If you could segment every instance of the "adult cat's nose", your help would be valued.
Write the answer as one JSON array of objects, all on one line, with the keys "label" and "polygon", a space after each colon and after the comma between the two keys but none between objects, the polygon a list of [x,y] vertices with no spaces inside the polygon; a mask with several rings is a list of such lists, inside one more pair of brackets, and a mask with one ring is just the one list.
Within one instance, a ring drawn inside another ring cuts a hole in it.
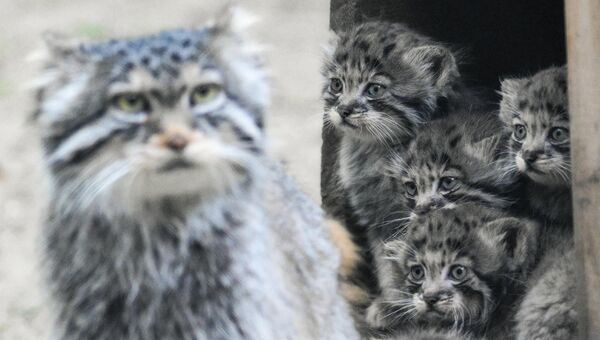
[{"label": "adult cat's nose", "polygon": [[151,139],[151,143],[162,148],[166,148],[176,152],[180,152],[184,150],[190,143],[194,137],[193,131],[186,128],[180,127],[167,127],[157,134]]},{"label": "adult cat's nose", "polygon": [[182,134],[178,133],[174,133],[166,136],[165,141],[165,146],[174,151],[182,151],[189,143],[189,139],[185,136]]}]

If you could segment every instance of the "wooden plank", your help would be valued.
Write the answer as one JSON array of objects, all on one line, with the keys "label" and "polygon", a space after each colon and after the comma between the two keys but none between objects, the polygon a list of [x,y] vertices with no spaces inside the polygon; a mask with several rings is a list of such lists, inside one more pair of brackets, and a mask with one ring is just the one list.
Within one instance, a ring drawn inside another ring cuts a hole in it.
[{"label": "wooden plank", "polygon": [[574,278],[581,286],[579,298],[581,339],[600,339],[600,1],[595,0],[566,1],[566,12],[569,78],[569,94],[571,121],[571,146],[573,166],[573,201],[576,245],[580,268],[583,269],[583,277]]}]

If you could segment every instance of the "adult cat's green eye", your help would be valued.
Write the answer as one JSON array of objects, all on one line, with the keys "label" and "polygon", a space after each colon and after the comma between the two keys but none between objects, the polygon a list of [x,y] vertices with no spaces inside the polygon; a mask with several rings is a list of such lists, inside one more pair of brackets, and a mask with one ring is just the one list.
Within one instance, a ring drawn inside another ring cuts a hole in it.
[{"label": "adult cat's green eye", "polygon": [[556,127],[557,128],[553,128],[550,132],[550,137],[553,142],[557,143],[561,143],[566,142],[569,138],[569,132],[568,130],[564,128]]},{"label": "adult cat's green eye", "polygon": [[414,266],[410,267],[410,273],[409,275],[411,280],[417,282],[421,281],[424,277],[425,271],[424,273],[424,268],[420,265],[412,265]]},{"label": "adult cat's green eye", "polygon": [[192,92],[190,100],[192,105],[200,105],[208,103],[216,99],[220,95],[222,91],[222,87],[217,84],[204,84],[196,87]]},{"label": "adult cat's green eye", "polygon": [[521,124],[515,124],[513,128],[513,134],[515,139],[519,141],[524,139],[525,138],[527,134],[527,130],[525,126]]},{"label": "adult cat's green eye", "polygon": [[343,88],[343,85],[342,81],[338,78],[332,78],[330,81],[330,88],[331,92],[335,93],[339,93],[341,92]]},{"label": "adult cat's green eye", "polygon": [[408,181],[404,183],[405,191],[405,192],[408,197],[412,197],[416,195],[417,191],[417,187],[415,183],[415,182]]},{"label": "adult cat's green eye", "polygon": [[140,113],[145,112],[149,110],[149,105],[147,99],[143,95],[139,94],[127,93],[129,94],[125,94],[117,95],[113,100],[113,105],[119,110],[128,113]]},{"label": "adult cat's green eye", "polygon": [[467,275],[467,268],[461,265],[455,265],[451,267],[449,272],[450,278],[456,281],[461,281],[465,279]]},{"label": "adult cat's green eye", "polygon": [[457,189],[459,184],[460,184],[458,179],[454,177],[442,177],[440,180],[440,189],[443,191],[447,191],[449,192],[454,190]]},{"label": "adult cat's green eye", "polygon": [[377,84],[369,84],[367,87],[366,92],[369,97],[374,98],[378,98],[382,95],[383,95],[385,88],[383,85]]}]

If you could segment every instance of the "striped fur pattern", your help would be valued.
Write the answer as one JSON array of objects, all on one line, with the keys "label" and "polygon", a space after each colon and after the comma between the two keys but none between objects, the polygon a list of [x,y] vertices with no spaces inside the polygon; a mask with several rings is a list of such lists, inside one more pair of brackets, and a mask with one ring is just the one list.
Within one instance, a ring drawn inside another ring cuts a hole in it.
[{"label": "striped fur pattern", "polygon": [[523,298],[514,317],[516,325],[516,332],[518,340],[541,339],[569,340],[578,338],[578,308],[577,304],[578,298],[577,280],[578,272],[574,246],[572,236],[560,235],[553,247],[548,249],[527,283],[527,293]]},{"label": "striped fur pattern", "polygon": [[327,58],[323,71],[326,82],[323,92],[326,125],[336,129],[342,136],[339,154],[339,183],[350,195],[350,202],[362,225],[372,225],[380,214],[381,202],[388,198],[379,194],[388,187],[381,175],[386,156],[396,146],[402,147],[413,135],[417,125],[439,113],[439,104],[453,93],[452,88],[458,85],[458,72],[455,60],[449,50],[398,24],[372,22],[367,23],[339,36],[334,43],[332,54]]},{"label": "striped fur pattern", "polygon": [[459,76],[454,57],[447,48],[439,45],[399,24],[379,22],[369,22],[341,35],[334,40],[333,52],[327,57],[323,69],[323,74],[326,80],[323,90],[323,96],[325,103],[325,121],[351,136],[368,142],[391,143],[411,134],[417,124],[432,117],[443,99],[451,95],[455,81]]},{"label": "striped fur pattern", "polygon": [[268,101],[268,87],[264,71],[252,45],[244,39],[236,10],[231,10],[213,24],[201,29],[170,31],[150,36],[95,44],[73,45],[52,38],[49,44],[49,58],[39,84],[37,116],[43,138],[46,162],[52,185],[45,234],[45,265],[56,305],[56,338],[68,339],[357,339],[350,314],[339,292],[337,273],[340,258],[332,243],[320,211],[266,155],[262,116]]},{"label": "striped fur pattern", "polygon": [[[323,90],[325,128],[332,128],[341,138],[336,173],[339,187],[334,190],[339,202],[348,202],[354,222],[353,230],[355,238],[362,241],[364,256],[368,257],[372,247],[374,254],[378,252],[379,242],[387,231],[382,224],[401,208],[402,201],[397,200],[397,188],[391,179],[383,175],[387,160],[393,152],[404,151],[419,125],[433,118],[446,115],[450,111],[462,105],[467,92],[461,82],[455,57],[448,48],[397,23],[367,22],[335,37],[323,67],[325,82]],[[375,294],[377,287],[370,287]]]},{"label": "striped fur pattern", "polygon": [[[538,227],[535,222],[510,216],[499,210],[475,204],[465,204],[450,210],[446,209],[436,210],[417,218],[408,225],[406,237],[385,243],[385,260],[389,262],[395,286],[384,290],[382,296],[369,308],[368,319],[374,327],[408,328],[416,326],[437,329],[448,329],[478,336],[492,336],[499,328],[506,332],[510,327],[510,314],[507,310],[522,287],[522,282],[535,261],[535,254],[537,247]],[[500,332],[502,340],[508,338],[508,333]]]},{"label": "striped fur pattern", "polygon": [[527,193],[531,207],[539,216],[548,220],[563,223],[571,223],[571,195],[570,191],[571,173],[570,145],[569,140],[569,120],[567,90],[567,76],[566,67],[545,69],[531,77],[518,79],[507,79],[502,82],[502,99],[500,107],[500,116],[512,138],[509,148],[509,159],[515,169],[527,179]]},{"label": "striped fur pattern", "polygon": [[[405,197],[409,215],[405,219],[413,219],[437,209],[451,209],[458,205],[473,202],[491,207],[506,208],[511,204],[511,192],[516,183],[517,179],[513,172],[504,170],[502,154],[507,139],[502,135],[502,123],[493,115],[484,113],[475,113],[471,114],[455,114],[446,118],[433,121],[423,126],[404,155],[397,155],[390,160],[389,175],[396,179],[401,193]],[[401,213],[389,222],[402,225],[403,219]]]},{"label": "striped fur pattern", "polygon": [[375,335],[368,340],[483,340],[486,338],[475,337],[455,331],[449,331],[426,329],[417,329],[415,330],[386,332],[390,334]]},{"label": "striped fur pattern", "polygon": [[571,204],[571,167],[569,137],[569,122],[566,67],[546,69],[528,78],[504,80],[502,84],[502,98],[500,116],[511,134],[510,159],[517,170],[525,179],[527,189],[525,193],[532,211],[540,219],[545,222],[541,241],[540,261],[527,283],[527,291],[515,316],[518,339],[576,339],[578,333],[576,297],[577,288],[573,277],[577,276],[574,251]]}]

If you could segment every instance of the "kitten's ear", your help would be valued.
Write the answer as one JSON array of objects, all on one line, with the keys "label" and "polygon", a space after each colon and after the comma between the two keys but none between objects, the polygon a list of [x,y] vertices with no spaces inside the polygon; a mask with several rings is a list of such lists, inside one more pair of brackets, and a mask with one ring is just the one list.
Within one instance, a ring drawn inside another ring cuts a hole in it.
[{"label": "kitten's ear", "polygon": [[405,159],[399,153],[393,152],[388,158],[385,163],[384,171],[383,172],[385,176],[398,179],[402,177],[403,172],[407,169],[407,165]]},{"label": "kitten's ear", "polygon": [[407,63],[418,69],[420,74],[426,75],[431,78],[433,84],[439,89],[441,89],[448,85],[448,83],[460,76],[458,69],[457,63],[451,51],[445,47],[430,45],[413,48],[403,55],[403,60]]},{"label": "kitten's ear", "polygon": [[399,239],[394,239],[396,240],[388,241],[383,243],[383,254],[385,259],[396,261],[400,261],[404,257],[406,253],[410,246],[404,241]]},{"label": "kitten's ear", "polygon": [[340,35],[339,35],[334,31],[329,29],[327,43],[324,47],[323,49],[326,60],[333,58],[336,48],[340,41]]},{"label": "kitten's ear", "polygon": [[509,259],[508,264],[511,270],[520,271],[526,271],[532,266],[535,260],[535,254],[537,250],[537,244],[539,229],[538,224],[532,220],[509,217],[507,218],[501,218],[487,223],[480,231],[481,238],[484,242],[497,250]]},{"label": "kitten's ear", "polygon": [[486,162],[490,162],[494,160],[495,156],[500,148],[504,139],[501,135],[497,134],[482,139],[478,141],[472,143],[468,143],[465,148],[465,152],[478,160]]},{"label": "kitten's ear", "polygon": [[521,90],[522,84],[522,79],[505,79],[501,81],[501,89],[499,93],[502,97],[501,99],[500,106],[499,116],[500,118],[506,126],[512,126],[512,121],[514,113],[518,113],[518,106],[516,103],[518,94]]},{"label": "kitten's ear", "polygon": [[505,79],[501,81],[501,88],[500,93],[502,96],[515,97],[518,92],[520,91],[521,85],[521,79]]}]

